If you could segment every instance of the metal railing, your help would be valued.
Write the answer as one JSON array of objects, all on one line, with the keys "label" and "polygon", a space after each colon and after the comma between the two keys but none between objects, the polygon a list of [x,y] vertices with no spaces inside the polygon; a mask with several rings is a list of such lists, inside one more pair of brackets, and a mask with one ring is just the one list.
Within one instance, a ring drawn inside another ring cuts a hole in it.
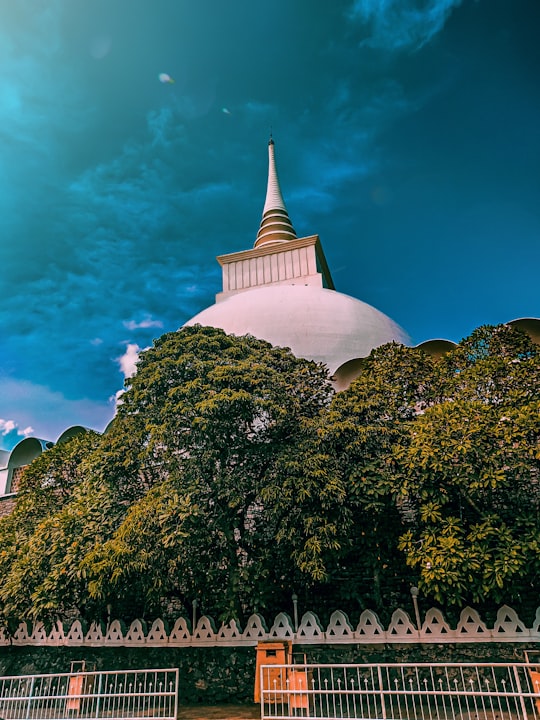
[{"label": "metal railing", "polygon": [[260,668],[261,719],[284,720],[301,717],[305,718],[387,720],[540,720],[540,667],[525,663],[511,664],[443,663],[437,664],[389,664],[327,665],[311,664],[265,665]]},{"label": "metal railing", "polygon": [[98,718],[107,718],[111,720],[139,720],[159,718],[166,720],[176,720],[178,705],[178,669],[153,669],[147,670],[112,672],[77,672],[73,673],[0,677],[0,718],[7,720],[45,720],[61,718],[69,718],[80,720],[94,720]]}]

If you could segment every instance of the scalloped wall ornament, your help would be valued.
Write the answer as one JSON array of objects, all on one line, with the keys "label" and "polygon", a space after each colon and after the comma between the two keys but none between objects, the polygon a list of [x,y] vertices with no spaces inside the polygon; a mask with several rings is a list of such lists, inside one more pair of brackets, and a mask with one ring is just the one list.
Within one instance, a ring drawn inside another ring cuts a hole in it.
[{"label": "scalloped wall ornament", "polygon": [[268,635],[268,630],[264,619],[260,614],[256,613],[250,616],[247,622],[243,635],[244,640],[256,641],[266,639]]},{"label": "scalloped wall ornament", "polygon": [[385,631],[376,613],[370,610],[364,610],[361,614],[359,623],[354,634],[363,641],[368,640],[372,642],[385,642]]},{"label": "scalloped wall ornament", "polygon": [[324,641],[325,633],[319,619],[315,613],[308,611],[302,617],[300,624],[296,633],[296,638],[298,642],[304,642],[309,640],[313,641],[320,640]]},{"label": "scalloped wall ornament", "polygon": [[168,644],[169,640],[169,636],[164,621],[161,619],[156,619],[153,623],[147,637],[147,644],[155,645],[159,645]]},{"label": "scalloped wall ornament", "polygon": [[190,628],[186,619],[180,616],[176,621],[169,637],[169,643],[172,645],[187,645],[191,644],[191,633]]},{"label": "scalloped wall ornament", "polygon": [[286,613],[282,612],[277,615],[268,635],[269,639],[290,639],[294,637],[294,632],[291,619]]},{"label": "scalloped wall ornament", "polygon": [[209,616],[202,616],[197,623],[197,625],[194,631],[192,640],[201,642],[202,643],[206,643],[215,642],[216,638],[216,630],[214,620]]},{"label": "scalloped wall ornament", "polygon": [[348,617],[344,612],[337,610],[332,613],[326,633],[327,640],[335,642],[351,642],[354,638],[354,631],[351,625]]},{"label": "scalloped wall ornament", "polygon": [[440,609],[432,608],[426,612],[425,618],[421,630],[422,635],[431,637],[434,642],[440,639],[446,640],[452,631],[449,625],[445,620],[443,615]]},{"label": "scalloped wall ornament", "polygon": [[344,643],[357,644],[406,643],[519,642],[540,643],[540,608],[538,608],[533,626],[529,630],[513,609],[505,605],[500,608],[493,628],[488,628],[475,609],[468,607],[462,610],[457,626],[454,630],[445,620],[441,610],[433,608],[426,613],[419,633],[407,612],[401,609],[395,610],[387,630],[383,627],[376,613],[367,609],[362,612],[355,630],[344,612],[337,610],[333,612],[325,630],[315,613],[308,611],[302,617],[299,627],[295,633],[289,614],[278,613],[269,631],[263,618],[258,612],[250,616],[243,631],[235,619],[222,623],[218,631],[210,616],[201,616],[193,632],[187,619],[182,617],[177,619],[170,634],[164,621],[160,619],[154,621],[148,633],[145,621],[133,620],[127,633],[123,622],[117,619],[110,623],[106,632],[103,622],[93,622],[85,635],[85,626],[81,620],[74,620],[69,630],[59,620],[48,635],[43,622],[37,622],[29,633],[27,622],[21,622],[11,637],[5,628],[0,628],[0,645],[12,645],[87,646],[92,647],[149,645],[154,647],[171,646],[255,646],[259,641],[288,640],[298,645],[308,645]]},{"label": "scalloped wall ornament", "polygon": [[482,621],[478,612],[472,608],[466,607],[461,611],[460,618],[456,631],[461,640],[465,636],[477,636],[489,637],[491,634],[483,621]]},{"label": "scalloped wall ornament", "polygon": [[419,637],[419,633],[415,626],[412,622],[410,616],[403,609],[396,609],[392,615],[391,621],[386,634],[387,639],[390,638],[397,642],[404,642],[417,641]]}]

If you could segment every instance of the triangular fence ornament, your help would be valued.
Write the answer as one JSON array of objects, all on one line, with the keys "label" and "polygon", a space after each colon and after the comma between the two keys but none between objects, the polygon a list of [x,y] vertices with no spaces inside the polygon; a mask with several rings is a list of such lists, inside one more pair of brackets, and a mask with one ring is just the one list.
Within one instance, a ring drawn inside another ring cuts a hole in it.
[{"label": "triangular fence ornament", "polygon": [[85,637],[85,632],[83,628],[81,620],[75,620],[72,624],[67,634],[66,639],[66,643],[70,645],[83,645]]},{"label": "triangular fence ornament", "polygon": [[308,611],[303,616],[296,633],[297,642],[320,641],[324,641],[325,634],[318,618],[315,613]]},{"label": "triangular fence ornament", "polygon": [[212,618],[208,616],[201,616],[193,633],[193,641],[198,641],[204,643],[216,642],[216,631],[214,622]]},{"label": "triangular fence ornament", "polygon": [[344,612],[337,610],[332,613],[326,632],[326,636],[328,640],[341,641],[348,641],[354,637],[354,632],[348,617]]},{"label": "triangular fence ornament", "polygon": [[538,607],[536,612],[535,621],[534,619],[533,625],[531,629],[531,636],[536,636],[535,639],[538,642],[540,642],[540,607]]},{"label": "triangular fence ornament", "polygon": [[103,630],[102,623],[98,622],[93,622],[90,627],[85,637],[85,644],[92,645],[100,645],[104,644],[105,636]]},{"label": "triangular fence ornament", "polygon": [[125,628],[124,623],[119,620],[115,620],[110,623],[107,631],[106,638],[109,643],[114,644],[121,644],[124,642]]},{"label": "triangular fence ornament", "polygon": [[395,641],[399,639],[405,640],[409,640],[413,638],[417,640],[418,636],[418,632],[407,613],[401,609],[397,609],[392,615],[391,622],[387,631],[387,637],[391,638]]},{"label": "triangular fence ornament", "polygon": [[260,614],[256,613],[250,616],[246,624],[243,635],[243,639],[247,641],[260,641],[266,639],[268,635],[268,630],[264,619]]},{"label": "triangular fence ornament", "polygon": [[384,641],[385,635],[385,631],[376,613],[370,610],[364,610],[361,614],[359,623],[356,629],[355,633],[357,637],[364,641],[368,640],[373,641]]},{"label": "triangular fence ornament", "polygon": [[270,638],[286,639],[294,637],[294,632],[291,619],[286,613],[279,613],[276,617],[273,625],[269,633]]},{"label": "triangular fence ornament", "polygon": [[65,643],[66,639],[63,624],[59,619],[53,626],[53,627],[47,638],[47,643],[51,645],[61,645]]},{"label": "triangular fence ornament", "polygon": [[437,638],[446,637],[453,632],[449,624],[445,620],[441,610],[433,608],[426,612],[425,618],[421,630],[422,634],[429,637],[432,641]]},{"label": "triangular fence ornament", "polygon": [[229,645],[234,645],[240,643],[242,639],[242,632],[236,621],[234,619],[225,624],[223,622],[217,633],[216,639],[220,644]]},{"label": "triangular fence ornament", "polygon": [[162,619],[156,619],[153,623],[147,636],[147,644],[158,645],[163,645],[168,643],[169,638],[165,624]]},{"label": "triangular fence ornament", "polygon": [[137,619],[132,622],[128,631],[125,636],[125,644],[136,645],[145,644],[146,640],[146,622]]},{"label": "triangular fence ornament", "polygon": [[489,637],[490,634],[487,627],[480,617],[477,611],[469,607],[468,607],[461,611],[459,622],[456,631],[461,641],[465,637],[473,637],[484,636]]},{"label": "triangular fence ornament", "polygon": [[46,644],[47,640],[47,632],[43,622],[38,622],[34,625],[32,633],[30,637],[30,641],[34,644]]},{"label": "triangular fence ornament", "polygon": [[192,639],[190,629],[187,620],[181,616],[176,621],[169,637],[169,644],[180,645],[189,645]]},{"label": "triangular fence ornament", "polygon": [[25,644],[29,644],[30,638],[28,631],[27,625],[25,622],[21,622],[18,627],[13,636],[13,644],[18,645]]},{"label": "triangular fence ornament", "polygon": [[528,630],[519,618],[516,612],[508,606],[504,605],[498,611],[493,630],[494,635],[499,638],[503,635],[507,638],[511,637],[519,639],[528,639],[530,634]]},{"label": "triangular fence ornament", "polygon": [[11,643],[10,642],[6,628],[0,626],[0,645],[8,645]]}]

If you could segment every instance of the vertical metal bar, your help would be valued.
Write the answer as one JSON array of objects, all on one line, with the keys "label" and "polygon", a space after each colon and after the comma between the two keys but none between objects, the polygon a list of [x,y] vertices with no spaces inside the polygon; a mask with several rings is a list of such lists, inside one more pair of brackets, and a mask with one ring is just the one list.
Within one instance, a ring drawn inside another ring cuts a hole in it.
[{"label": "vertical metal bar", "polygon": [[476,669],[477,682],[478,684],[478,689],[482,694],[479,696],[484,716],[486,716],[486,711],[485,696],[482,692],[482,680],[480,674],[478,666]]},{"label": "vertical metal bar", "polygon": [[523,720],[528,720],[528,716],[520,681],[518,668],[515,664],[513,667],[514,673],[516,692],[520,694],[518,695],[521,708],[523,715]]},{"label": "vertical metal bar", "polygon": [[379,664],[377,667],[377,672],[379,685],[381,705],[381,711],[382,719],[385,720],[387,716],[386,713],[385,699],[383,689],[382,682],[382,678],[381,667]]},{"label": "vertical metal bar", "polygon": [[28,696],[28,700],[26,710],[26,720],[29,720],[30,716],[30,712],[33,693],[34,684],[35,680],[35,676],[31,676],[30,690],[29,691]]},{"label": "vertical metal bar", "polygon": [[265,720],[265,711],[264,713],[265,705],[264,701],[265,697],[264,674],[264,666],[261,665],[259,671],[259,681],[260,695],[259,699],[260,703],[261,720]]},{"label": "vertical metal bar", "polygon": [[175,694],[174,699],[175,697],[174,708],[174,713],[173,718],[177,718],[178,716],[178,706],[179,684],[179,670],[178,667],[175,671]]},{"label": "vertical metal bar", "polygon": [[[94,715],[97,719],[99,716],[101,701],[103,674],[100,672],[98,676],[98,686],[96,692],[97,696],[95,704],[95,713]],[[94,691],[95,689],[95,681],[94,683]]]},{"label": "vertical metal bar", "polygon": [[[350,704],[350,699],[351,697],[348,691],[349,689],[349,683],[351,683],[351,690],[354,686],[354,679],[347,676],[347,668],[344,668],[344,683],[345,691],[346,709],[347,713],[346,717],[349,718],[351,717]],[[309,700],[308,702],[308,716],[309,714]],[[307,670],[306,672],[306,677],[308,677]]]}]

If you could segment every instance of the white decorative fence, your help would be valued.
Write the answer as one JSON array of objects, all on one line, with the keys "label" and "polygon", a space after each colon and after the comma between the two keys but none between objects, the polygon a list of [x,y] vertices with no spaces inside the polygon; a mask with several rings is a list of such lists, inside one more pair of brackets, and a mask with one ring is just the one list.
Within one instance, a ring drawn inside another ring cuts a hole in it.
[{"label": "white decorative fence", "polygon": [[10,676],[0,678],[0,714],[4,720],[37,720],[61,718],[76,718],[80,720],[98,720],[102,718],[113,720],[176,720],[178,711],[178,669],[153,669],[149,670],[132,670],[109,672],[77,672],[57,674]]},{"label": "white decorative fence", "polygon": [[432,720],[537,720],[540,716],[540,674],[537,667],[529,664],[443,663],[405,664],[299,664],[262,666],[260,670],[260,699],[262,720],[292,720],[299,717],[322,720]]},{"label": "white decorative fence", "polygon": [[148,626],[144,621],[136,620],[127,628],[119,619],[106,625],[94,622],[86,629],[80,621],[74,621],[69,628],[59,622],[49,631],[41,621],[30,627],[23,621],[11,638],[4,629],[0,629],[0,646],[14,645],[77,646],[97,647],[112,646],[180,647],[193,646],[253,646],[262,641],[289,640],[298,645],[317,644],[370,644],[503,642],[540,643],[540,606],[531,629],[527,628],[513,609],[505,605],[499,609],[493,628],[485,624],[476,610],[468,607],[463,609],[456,627],[449,626],[440,610],[431,609],[425,614],[420,631],[416,628],[409,615],[401,608],[395,611],[388,627],[384,628],[375,612],[367,610],[362,612],[357,623],[353,622],[341,611],[334,611],[327,626],[323,627],[314,612],[305,612],[296,628],[287,613],[280,613],[269,629],[261,615],[253,614],[242,629],[235,620],[217,627],[211,617],[201,616],[193,629],[187,619],[180,617],[169,630],[160,618]]}]

